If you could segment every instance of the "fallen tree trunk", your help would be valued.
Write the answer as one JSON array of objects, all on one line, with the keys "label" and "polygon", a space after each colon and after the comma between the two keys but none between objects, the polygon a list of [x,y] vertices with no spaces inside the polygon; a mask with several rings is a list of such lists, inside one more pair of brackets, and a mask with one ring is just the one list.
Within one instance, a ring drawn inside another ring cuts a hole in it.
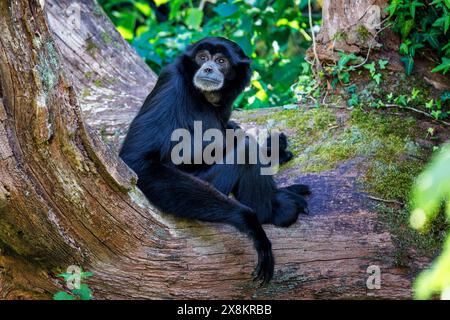
[{"label": "fallen tree trunk", "polygon": [[[230,227],[175,219],[154,210],[135,187],[136,177],[101,140],[98,133],[104,131],[111,136],[118,127],[120,137],[155,80],[154,75],[120,37],[95,3],[81,0],[45,1],[51,32],[38,0],[0,0],[0,83],[0,299],[48,298],[62,287],[55,277],[69,265],[79,265],[95,274],[89,283],[98,299],[127,298],[358,298],[371,297],[402,298],[409,297],[411,276],[407,271],[393,267],[382,258],[393,251],[389,233],[380,228],[375,213],[362,209],[355,212],[354,208],[338,212],[323,202],[323,194],[317,198],[321,203],[321,214],[306,217],[289,229],[266,227],[268,235],[273,241],[276,268],[274,280],[268,287],[260,288],[249,279],[256,262],[256,255],[249,240]],[[380,290],[369,290],[366,285],[367,267],[374,264],[382,269],[382,284]],[[72,4],[80,7],[81,29],[75,32],[65,22],[64,13]],[[88,129],[83,119],[94,129]]]}]

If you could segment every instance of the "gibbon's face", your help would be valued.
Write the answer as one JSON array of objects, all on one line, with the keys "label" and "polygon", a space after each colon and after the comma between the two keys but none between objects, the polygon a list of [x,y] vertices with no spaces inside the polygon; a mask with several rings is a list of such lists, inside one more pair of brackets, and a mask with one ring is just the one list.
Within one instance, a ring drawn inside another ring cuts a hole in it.
[{"label": "gibbon's face", "polygon": [[238,44],[223,37],[207,37],[189,46],[181,57],[182,72],[192,81],[192,85],[199,90],[210,103],[216,106],[230,105],[249,83],[251,75],[250,65],[251,61],[245,54]]},{"label": "gibbon's face", "polygon": [[193,80],[196,87],[202,91],[207,92],[220,90],[224,85],[225,80],[230,74],[232,67],[229,59],[223,52],[211,52],[206,49],[204,49],[197,52],[195,56],[195,61],[199,68],[195,74]]}]

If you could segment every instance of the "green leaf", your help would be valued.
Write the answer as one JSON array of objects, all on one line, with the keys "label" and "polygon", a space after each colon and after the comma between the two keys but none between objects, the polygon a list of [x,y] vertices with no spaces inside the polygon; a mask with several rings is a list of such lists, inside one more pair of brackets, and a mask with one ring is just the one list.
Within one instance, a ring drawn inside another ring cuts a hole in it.
[{"label": "green leaf", "polygon": [[369,64],[366,64],[363,66],[364,68],[369,70],[371,74],[375,73],[376,72],[375,63],[376,62],[373,62]]},{"label": "green leaf", "polygon": [[450,14],[446,14],[438,19],[433,23],[433,26],[437,27],[441,27],[444,31],[444,33],[448,33],[447,32],[450,26]]},{"label": "green leaf", "polygon": [[116,28],[117,30],[125,40],[132,40],[133,38],[133,32],[131,30],[127,29],[126,28],[122,26],[119,26]]},{"label": "green leaf", "polygon": [[432,116],[437,120],[441,117],[442,111],[440,110],[433,110],[431,113]]},{"label": "green leaf", "polygon": [[450,91],[445,91],[441,96],[441,101],[444,102],[450,100]]},{"label": "green leaf", "polygon": [[407,37],[411,31],[415,24],[415,21],[412,19],[411,19],[404,21],[404,22],[401,27],[401,29],[400,31],[403,38],[407,38]]},{"label": "green leaf", "polygon": [[442,72],[444,74],[450,70],[450,59],[445,57],[442,58],[442,63],[438,66],[433,69],[432,72]]},{"label": "green leaf", "polygon": [[146,16],[150,16],[151,12],[151,8],[149,4],[144,2],[137,2],[133,4],[135,5],[135,7]]},{"label": "green leaf", "polygon": [[378,74],[374,74],[372,77],[378,85],[380,84],[381,80],[381,74],[377,73]]},{"label": "green leaf", "polygon": [[444,55],[450,56],[450,40],[446,45],[442,47],[442,51],[446,54]]},{"label": "green leaf", "polygon": [[75,300],[77,299],[73,296],[65,292],[61,291],[54,294],[53,299],[54,300]]},{"label": "green leaf", "polygon": [[416,100],[419,95],[421,91],[419,89],[415,88],[413,88],[411,92],[411,100]]},{"label": "green leaf", "polygon": [[403,42],[402,42],[399,49],[399,53],[403,55],[407,55],[409,52],[409,47],[410,41],[405,41]]},{"label": "green leaf", "polygon": [[341,67],[343,67],[349,63],[349,62],[357,59],[357,56],[352,53],[350,54],[340,53],[340,57],[341,56],[338,62],[338,66]]},{"label": "green leaf", "polygon": [[410,56],[405,56],[400,59],[404,64],[405,66],[405,71],[407,75],[410,75],[412,73],[414,65],[414,59]]},{"label": "green leaf", "polygon": [[73,277],[73,273],[69,273],[65,272],[66,273],[57,274],[57,277],[62,277],[66,282],[69,278]]},{"label": "green leaf", "polygon": [[353,93],[351,97],[347,102],[348,106],[351,107],[355,106],[359,104],[359,99],[358,95],[354,93],[354,95]]},{"label": "green leaf", "polygon": [[387,67],[386,66],[389,62],[388,60],[380,59],[379,61],[378,59],[378,64],[380,69],[383,70]]},{"label": "green leaf", "polygon": [[80,276],[83,280],[83,278],[88,278],[93,276],[93,273],[91,272],[82,272],[80,275]]},{"label": "green leaf", "polygon": [[407,106],[407,99],[405,95],[401,95],[395,99],[395,103],[401,106]]},{"label": "green leaf", "polygon": [[415,55],[416,50],[424,47],[424,45],[420,43],[416,43],[412,44],[409,48],[409,53],[411,57],[414,57]]},{"label": "green leaf", "polygon": [[161,5],[169,2],[169,0],[154,0],[154,3],[159,7]]},{"label": "green leaf", "polygon": [[188,27],[192,29],[198,29],[202,23],[203,19],[203,11],[197,8],[189,8],[187,11],[185,22]]},{"label": "green leaf", "polygon": [[349,87],[347,87],[346,91],[347,89],[347,92],[351,94],[356,93],[357,89],[357,88],[356,84],[354,84],[350,85]]},{"label": "green leaf", "polygon": [[136,25],[136,15],[131,13],[125,12],[127,13],[120,13],[118,22],[116,23],[117,29],[124,39],[129,40],[133,39],[134,31],[134,29]]},{"label": "green leaf", "polygon": [[424,4],[417,1],[415,1],[410,4],[410,12],[412,17],[415,18],[415,15],[416,7],[420,7],[424,5]]},{"label": "green leaf", "polygon": [[72,293],[77,296],[82,300],[91,300],[92,298],[92,292],[90,288],[89,288],[87,284],[81,284],[79,289],[76,289],[72,290]]},{"label": "green leaf", "polygon": [[338,78],[334,78],[331,83],[332,88],[335,89],[339,81],[339,80]]},{"label": "green leaf", "polygon": [[440,37],[442,32],[438,29],[436,28],[432,28],[428,33],[424,34],[424,37],[427,42],[435,49],[438,50],[440,49],[440,45],[439,38]]},{"label": "green leaf", "polygon": [[403,1],[401,0],[393,0],[390,5],[386,8],[386,11],[388,11],[390,16],[391,16],[396,12],[398,5]]},{"label": "green leaf", "polygon": [[[429,224],[429,222],[436,218],[442,206],[443,201],[447,201],[447,217],[450,219],[450,144],[446,144],[442,148],[434,157],[423,173],[417,178],[413,188],[412,197],[412,207],[410,219],[411,225],[417,229],[422,229]],[[431,267],[422,272],[416,280],[414,284],[414,294],[416,299],[429,299],[438,293],[448,290],[450,275],[450,235],[447,234],[447,238],[440,255],[433,263]]]},{"label": "green leaf", "polygon": [[441,110],[442,108],[442,104],[441,100],[437,99],[436,102],[436,106],[437,110]]},{"label": "green leaf", "polygon": [[339,75],[340,80],[345,84],[349,83],[350,81],[350,73],[348,72],[344,72]]},{"label": "green leaf", "polygon": [[245,36],[241,37],[234,37],[233,40],[234,41],[241,47],[246,55],[250,57],[252,55],[253,49],[251,42],[249,37]]},{"label": "green leaf", "polygon": [[187,2],[186,0],[171,0],[173,1],[168,1],[170,6],[170,9],[169,20],[178,20],[177,18],[180,14],[180,9],[183,4]]},{"label": "green leaf", "polygon": [[239,8],[237,5],[233,4],[224,4],[222,3],[215,7],[213,10],[215,12],[220,16],[223,17],[228,17],[232,15],[236,12],[237,12]]}]

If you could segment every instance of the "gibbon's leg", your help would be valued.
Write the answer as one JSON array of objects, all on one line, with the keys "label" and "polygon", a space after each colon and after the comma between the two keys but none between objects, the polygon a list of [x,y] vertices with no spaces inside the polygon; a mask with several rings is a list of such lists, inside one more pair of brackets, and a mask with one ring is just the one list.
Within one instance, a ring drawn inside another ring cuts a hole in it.
[{"label": "gibbon's leg", "polygon": [[[271,223],[278,226],[287,227],[296,222],[297,218],[300,213],[307,213],[307,204],[300,192],[308,190],[306,186],[296,185],[279,190],[277,190],[273,177],[269,175],[262,175],[261,170],[264,167],[258,163],[257,164],[216,164],[206,168],[196,173],[196,176],[203,180],[208,182],[225,195],[232,193],[237,200],[255,211],[260,223]],[[239,152],[245,152],[246,160],[248,162],[249,148],[249,140],[246,141],[242,148],[235,147],[235,163]],[[286,138],[284,135],[284,149],[286,146]]]},{"label": "gibbon's leg", "polygon": [[139,172],[138,186],[152,203],[162,211],[176,216],[205,221],[226,223],[234,226],[253,240],[254,246],[258,254],[258,262],[255,272],[255,279],[260,280],[264,283],[269,282],[273,275],[274,267],[274,260],[271,248],[271,244],[254,211],[234,200],[229,198],[210,185],[195,177],[170,166],[155,162],[149,162]]},{"label": "gibbon's leg", "polygon": [[209,183],[225,195],[232,194],[241,203],[253,209],[258,217],[259,222],[263,224],[268,223],[283,227],[287,227],[295,223],[301,213],[306,214],[308,213],[306,200],[299,194],[290,190],[296,190],[296,185],[280,189],[276,189],[272,176],[260,175],[260,165],[245,165],[217,164],[196,174],[197,177]]},{"label": "gibbon's leg", "polygon": [[272,198],[275,193],[276,188],[272,176],[264,175],[260,174],[261,165],[249,164],[216,164],[196,174],[197,177],[209,183],[222,193],[227,196],[231,194],[241,203],[249,207],[254,210],[260,223],[270,223],[272,212]]}]

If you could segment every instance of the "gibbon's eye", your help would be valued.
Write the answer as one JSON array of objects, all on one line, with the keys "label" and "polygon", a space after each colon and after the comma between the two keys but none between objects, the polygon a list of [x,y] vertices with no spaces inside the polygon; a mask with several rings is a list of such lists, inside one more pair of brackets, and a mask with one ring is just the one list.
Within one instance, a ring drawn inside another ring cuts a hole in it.
[{"label": "gibbon's eye", "polygon": [[216,62],[220,64],[221,64],[225,63],[225,59],[223,58],[220,58],[216,59]]},{"label": "gibbon's eye", "polygon": [[200,55],[199,59],[200,57],[200,60],[205,61],[207,60],[207,56],[205,55]]}]

